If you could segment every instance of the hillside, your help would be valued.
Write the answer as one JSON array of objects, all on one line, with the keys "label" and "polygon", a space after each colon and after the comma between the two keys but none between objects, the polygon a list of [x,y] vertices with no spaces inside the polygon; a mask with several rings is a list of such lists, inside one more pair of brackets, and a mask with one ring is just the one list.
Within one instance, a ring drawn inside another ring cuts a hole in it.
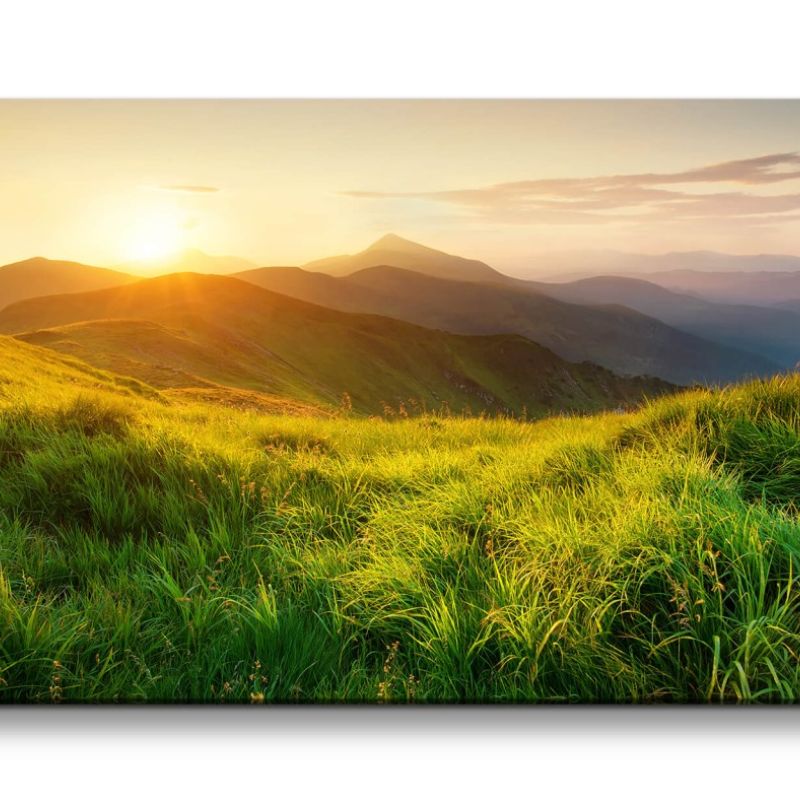
[{"label": "hillside", "polygon": [[721,392],[697,391],[666,398],[636,413],[528,421],[424,416],[417,419],[301,418],[221,408],[204,400],[168,402],[143,385],[103,373],[53,352],[0,336],[0,702],[426,703],[465,702],[779,703],[799,698],[798,643],[800,639],[800,524],[797,518],[800,378],[752,384]]},{"label": "hillside", "polygon": [[388,406],[400,413],[446,405],[455,410],[541,414],[552,411],[589,410],[637,402],[644,396],[668,391],[671,387],[656,378],[625,379],[592,364],[570,364],[546,349],[519,336],[459,336],[377,316],[346,314],[279,295],[231,278],[183,274],[151,279],[118,289],[25,301],[0,311],[0,332],[18,334],[23,340],[73,355],[101,368],[135,377],[160,388],[231,386],[336,408],[346,392],[357,411],[382,414]]},{"label": "hillside", "polygon": [[109,392],[121,398],[144,397],[157,400],[159,394],[156,389],[128,376],[117,375],[94,367],[71,356],[21,341],[9,336],[0,335],[0,407],[7,405],[18,406],[24,402],[36,401],[40,405],[55,403],[64,396],[81,392]]},{"label": "hillside", "polygon": [[794,312],[787,306],[768,309],[760,306],[713,303],[702,298],[674,292],[645,280],[625,277],[601,276],[568,283],[537,283],[536,288],[548,295],[571,303],[591,304],[619,303],[660,320],[672,326],[704,338],[764,356],[786,367],[793,367],[800,359],[800,314]]},{"label": "hillside", "polygon": [[366,249],[354,255],[339,256],[312,261],[304,265],[305,270],[325,273],[337,276],[345,276],[366,268],[387,265],[419,272],[436,277],[464,281],[505,281],[506,277],[483,262],[448,254],[413,242],[392,234],[386,234]]},{"label": "hillside", "polygon": [[137,279],[125,273],[69,261],[53,260],[37,257],[0,267],[0,309],[15,302],[29,298],[47,295],[90,291],[124,285]]},{"label": "hillside", "polygon": [[673,328],[653,318],[618,305],[592,308],[561,301],[545,295],[529,282],[509,280],[508,285],[443,280],[411,271],[377,266],[340,279],[297,270],[268,268],[242,273],[238,277],[275,291],[350,312],[374,313],[456,333],[473,335],[517,334],[539,343],[572,362],[591,361],[621,374],[651,374],[679,384],[736,380],[748,375],[768,375],[780,370],[780,366],[766,358],[707,341]]}]

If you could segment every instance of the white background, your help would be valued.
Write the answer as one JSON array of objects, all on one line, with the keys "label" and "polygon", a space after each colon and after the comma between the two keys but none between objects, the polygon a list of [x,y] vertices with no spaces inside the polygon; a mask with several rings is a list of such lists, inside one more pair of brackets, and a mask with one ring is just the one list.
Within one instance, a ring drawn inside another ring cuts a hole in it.
[{"label": "white background", "polygon": [[[589,2],[434,1],[218,2],[171,0],[128,2],[6,2],[0,9],[0,97],[800,97],[800,15],[791,2],[596,0]],[[653,798],[796,795],[800,713],[797,709],[617,708],[387,708],[123,708],[0,708],[0,791],[3,797],[255,797],[574,797]]]}]

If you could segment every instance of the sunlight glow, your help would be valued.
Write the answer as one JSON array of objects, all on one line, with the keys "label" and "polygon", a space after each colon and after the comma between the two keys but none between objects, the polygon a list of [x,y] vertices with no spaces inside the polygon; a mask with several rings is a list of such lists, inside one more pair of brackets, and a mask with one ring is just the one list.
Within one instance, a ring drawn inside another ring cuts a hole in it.
[{"label": "sunlight glow", "polygon": [[177,221],[165,215],[159,215],[142,221],[131,231],[125,250],[128,258],[135,261],[165,258],[175,253],[185,246],[183,231]]}]

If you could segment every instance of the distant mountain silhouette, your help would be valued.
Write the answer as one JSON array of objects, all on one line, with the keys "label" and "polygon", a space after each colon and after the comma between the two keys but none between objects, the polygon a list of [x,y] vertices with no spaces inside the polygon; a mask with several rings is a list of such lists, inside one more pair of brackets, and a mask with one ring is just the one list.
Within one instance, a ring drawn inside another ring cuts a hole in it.
[{"label": "distant mountain silhouette", "polygon": [[[702,298],[675,292],[645,280],[625,277],[601,276],[568,283],[535,283],[536,287],[545,294],[567,302],[583,304],[619,303],[653,317],[679,329],[712,340],[767,357],[786,367],[793,366],[800,358],[800,314],[793,312],[790,307],[772,308],[751,305],[714,303]],[[795,307],[800,312],[800,300]]]},{"label": "distant mountain silhouette", "polygon": [[644,276],[647,280],[670,290],[707,299],[714,302],[768,306],[800,299],[800,272],[778,271],[734,272],[703,272],[688,270],[676,270],[651,273]]},{"label": "distant mountain silhouette", "polygon": [[386,234],[365,250],[354,255],[346,255],[312,261],[304,265],[305,270],[330,274],[336,276],[345,276],[369,267],[387,265],[415,271],[441,278],[465,281],[504,281],[505,277],[485,263],[445,253],[402,238],[393,234]]},{"label": "distant mountain silhouette", "polygon": [[570,281],[601,275],[615,275],[650,279],[651,273],[680,271],[736,273],[747,272],[800,272],[800,257],[779,254],[740,255],[708,251],[671,252],[663,254],[638,254],[605,250],[599,251],[584,251],[562,252],[533,256],[510,271],[516,276],[549,281]]},{"label": "distant mountain silhouette", "polygon": [[154,275],[181,272],[192,272],[202,274],[214,274],[225,275],[256,267],[257,265],[245,259],[231,256],[213,256],[196,249],[187,249],[177,253],[157,258],[134,261],[124,264],[119,268],[137,274],[141,277],[153,277]]},{"label": "distant mountain silhouette", "polygon": [[232,276],[269,290],[308,302],[348,312],[383,314],[379,309],[383,307],[386,301],[383,290],[374,290],[367,286],[361,286],[355,281],[350,281],[345,277],[337,277],[323,273],[310,271],[299,267],[266,267],[237,273]]},{"label": "distant mountain silhouette", "polygon": [[780,309],[794,312],[800,314],[800,299],[795,299],[793,300],[784,300],[775,304],[773,307],[775,309]]},{"label": "distant mountain silhouette", "polygon": [[331,406],[338,404],[344,391],[350,394],[355,408],[365,413],[380,413],[384,402],[395,406],[413,401],[437,410],[444,401],[456,412],[465,407],[487,412],[521,411],[525,406],[532,414],[558,410],[590,410],[630,402],[671,389],[669,385],[656,379],[624,379],[594,364],[570,364],[550,351],[517,335],[462,337],[378,316],[347,314],[280,295],[232,278],[178,273],[110,290],[23,301],[0,312],[0,331],[17,334],[24,340],[76,356],[92,365],[137,378],[157,387],[211,387],[225,385]]},{"label": "distant mountain silhouette", "polygon": [[505,283],[483,283],[445,280],[398,268],[383,266],[370,268],[345,277],[334,278],[297,269],[263,269],[242,273],[238,277],[272,290],[349,312],[374,313],[460,334],[519,334],[548,348],[572,362],[592,361],[622,374],[655,375],[676,383],[733,381],[748,375],[767,375],[781,370],[780,365],[763,357],[704,340],[618,304],[594,307],[569,303],[550,297],[529,282],[510,279]]},{"label": "distant mountain silhouette", "polygon": [[122,285],[139,279],[122,272],[87,265],[76,262],[35,257],[0,267],[0,308],[20,300],[45,295],[88,291]]}]

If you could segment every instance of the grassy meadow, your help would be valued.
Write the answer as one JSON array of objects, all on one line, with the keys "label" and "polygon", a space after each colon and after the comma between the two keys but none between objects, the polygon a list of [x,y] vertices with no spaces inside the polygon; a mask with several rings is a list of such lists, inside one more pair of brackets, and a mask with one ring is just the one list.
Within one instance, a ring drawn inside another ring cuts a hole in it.
[{"label": "grassy meadow", "polygon": [[784,378],[715,392],[698,390],[661,399],[635,412],[525,420],[432,414],[367,418],[346,410],[312,417],[289,407],[264,413],[157,390],[53,352],[0,336],[0,699],[4,702],[596,702],[789,702],[800,698],[800,520],[800,378]]}]

